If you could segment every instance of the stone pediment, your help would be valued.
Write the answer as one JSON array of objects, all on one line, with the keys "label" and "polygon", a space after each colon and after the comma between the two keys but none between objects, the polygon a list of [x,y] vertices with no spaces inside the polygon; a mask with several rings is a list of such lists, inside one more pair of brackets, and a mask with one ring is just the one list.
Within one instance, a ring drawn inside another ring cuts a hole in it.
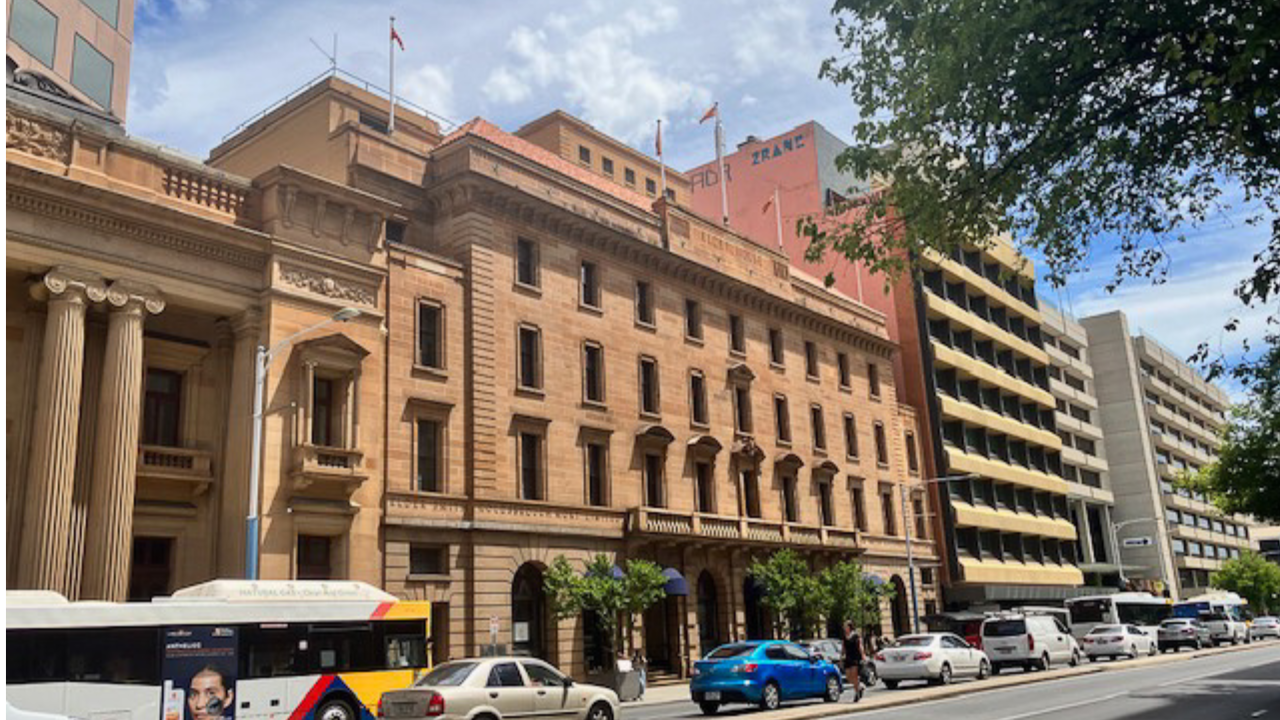
[{"label": "stone pediment", "polygon": [[382,198],[282,164],[270,170],[254,181],[264,194],[263,227],[279,238],[323,249],[365,261],[384,247],[384,226],[387,218],[400,211],[400,204]]},{"label": "stone pediment", "polygon": [[298,343],[299,349],[304,351],[308,354],[321,354],[346,356],[357,361],[362,360],[371,352],[344,334],[338,333],[328,335]]}]

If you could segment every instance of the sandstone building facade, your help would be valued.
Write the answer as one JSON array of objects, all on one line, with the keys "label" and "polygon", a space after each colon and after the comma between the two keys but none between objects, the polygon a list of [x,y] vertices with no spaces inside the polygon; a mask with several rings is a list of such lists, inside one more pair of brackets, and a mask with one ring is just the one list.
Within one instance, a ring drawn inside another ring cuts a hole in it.
[{"label": "sandstone building facade", "polygon": [[[141,597],[243,570],[255,347],[281,347],[266,377],[262,486],[261,577],[354,578],[436,604],[436,658],[477,654],[490,644],[546,657],[579,676],[598,661],[588,623],[550,617],[540,573],[560,553],[581,564],[594,554],[655,560],[669,573],[673,593],[636,627],[656,668],[680,675],[708,644],[769,633],[769,620],[745,567],[774,548],[795,547],[815,568],[850,557],[899,591],[885,608],[884,633],[910,629],[903,535],[911,522],[922,612],[936,608],[937,555],[922,498],[918,419],[899,399],[885,316],[791,269],[786,257],[706,221],[682,205],[680,177],[668,178],[675,200],[650,197],[639,175],[636,189],[478,119],[446,135],[428,118],[398,112],[395,135],[386,134],[386,100],[330,77],[272,110],[196,163],[130,139],[108,126],[71,125],[75,112],[45,97],[10,89],[8,130],[9,462],[10,585],[54,589],[79,598]],[[621,167],[648,168],[644,156],[610,145]],[[344,307],[360,311],[349,323],[324,324]]]}]

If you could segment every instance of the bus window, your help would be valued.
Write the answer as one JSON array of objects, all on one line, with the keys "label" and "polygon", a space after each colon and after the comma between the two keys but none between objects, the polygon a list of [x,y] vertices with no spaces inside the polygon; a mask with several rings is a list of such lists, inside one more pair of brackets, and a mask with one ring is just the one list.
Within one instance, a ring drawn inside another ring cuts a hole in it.
[{"label": "bus window", "polygon": [[391,621],[378,623],[379,633],[383,640],[382,645],[385,651],[386,668],[424,668],[428,666],[427,657],[427,646],[424,620],[415,621]]},{"label": "bus window", "polygon": [[65,680],[66,666],[66,632],[59,630],[8,630],[7,635],[7,682],[11,684],[43,682],[60,682]]},{"label": "bus window", "polygon": [[385,657],[380,656],[375,647],[373,629],[371,623],[325,623],[309,625],[309,641],[312,651],[313,669],[326,673],[349,671],[366,671],[384,669]]},{"label": "bus window", "polygon": [[1171,615],[1171,606],[1163,604],[1133,603],[1118,602],[1116,604],[1120,623],[1147,626],[1157,626]]},{"label": "bus window", "polygon": [[277,625],[273,626],[241,626],[239,631],[240,641],[240,677],[244,679],[278,677],[300,674],[306,671],[305,654],[306,640],[305,627]]},{"label": "bus window", "polygon": [[1069,607],[1072,625],[1083,623],[1096,623],[1111,622],[1111,600],[1107,599],[1099,600],[1073,601]]},{"label": "bus window", "polygon": [[157,628],[140,628],[85,629],[67,635],[67,680],[74,682],[101,682],[127,684],[148,684],[159,685],[160,681]]}]

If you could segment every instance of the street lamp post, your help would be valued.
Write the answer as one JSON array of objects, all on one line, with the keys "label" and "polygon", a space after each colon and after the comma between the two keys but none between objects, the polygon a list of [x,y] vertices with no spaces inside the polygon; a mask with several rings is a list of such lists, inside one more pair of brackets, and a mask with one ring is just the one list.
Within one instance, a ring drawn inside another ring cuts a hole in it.
[{"label": "street lamp post", "polygon": [[1118,535],[1118,531],[1129,525],[1146,522],[1156,522],[1160,519],[1153,517],[1145,517],[1127,520],[1117,523],[1113,522],[1109,522],[1111,534],[1111,538],[1115,552],[1120,583],[1122,588],[1127,589],[1127,580],[1123,566],[1122,548],[1119,542]]},{"label": "street lamp post", "polygon": [[288,336],[270,348],[259,344],[255,357],[255,379],[253,405],[253,426],[251,446],[251,462],[249,484],[249,507],[246,530],[245,577],[250,580],[258,580],[259,538],[259,499],[260,473],[262,461],[263,408],[267,373],[276,356],[291,345],[297,338],[337,322],[346,322],[360,315],[360,310],[346,306],[329,318]]},{"label": "street lamp post", "polygon": [[[908,512],[907,493],[907,485],[905,483],[899,485],[904,523],[910,594],[913,633],[919,633],[919,621],[914,561],[912,548],[911,527],[915,521],[914,512]],[[920,482],[921,486],[937,483],[963,479],[971,479],[979,476],[972,473],[939,477],[924,480]]]}]

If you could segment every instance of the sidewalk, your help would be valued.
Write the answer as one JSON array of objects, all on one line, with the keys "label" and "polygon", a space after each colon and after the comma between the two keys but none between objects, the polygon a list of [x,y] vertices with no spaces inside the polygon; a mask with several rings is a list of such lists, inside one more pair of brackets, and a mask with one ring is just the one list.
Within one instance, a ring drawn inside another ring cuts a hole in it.
[{"label": "sidewalk", "polygon": [[[866,695],[862,701],[855,705],[844,702],[832,705],[825,704],[784,707],[776,712],[785,713],[782,718],[811,718],[911,704],[966,695],[1001,688],[1098,673],[1121,671],[1190,660],[1195,658],[1254,649],[1271,645],[1256,643],[1153,656],[1120,662],[1085,662],[1074,668],[1067,667],[1046,672],[1023,673],[995,676],[980,682],[964,682],[947,686],[929,686],[890,691],[882,691]],[[623,703],[626,708],[687,702],[691,699],[688,681],[674,684],[648,688],[642,700]]]}]

